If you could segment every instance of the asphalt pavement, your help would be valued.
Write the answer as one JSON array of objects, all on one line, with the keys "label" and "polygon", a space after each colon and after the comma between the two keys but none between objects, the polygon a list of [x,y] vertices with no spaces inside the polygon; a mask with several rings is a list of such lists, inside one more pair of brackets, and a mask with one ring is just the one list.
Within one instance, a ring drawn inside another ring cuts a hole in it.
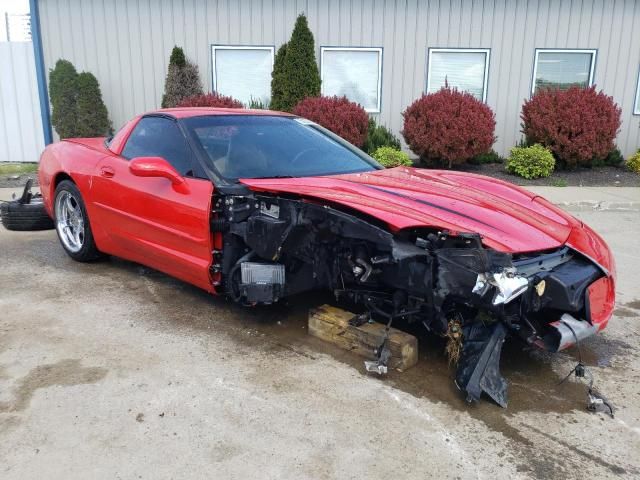
[{"label": "asphalt pavement", "polygon": [[[421,338],[419,364],[405,373],[393,372],[384,379],[365,373],[361,359],[306,335],[307,308],[331,300],[330,295],[306,295],[278,307],[246,309],[144,267],[115,258],[92,264],[75,263],[64,254],[53,231],[23,233],[0,230],[0,479],[264,478],[283,479],[493,478],[640,478],[640,281],[640,189],[590,189],[566,187],[540,193],[568,209],[603,235],[614,251],[618,267],[617,306],[609,327],[576,350],[551,355],[523,348],[517,341],[506,344],[501,367],[509,382],[509,407],[505,410],[487,401],[468,406],[455,386],[439,341]],[[615,418],[586,411],[586,386],[573,380],[557,385],[580,358],[589,366],[597,389],[616,406]],[[0,189],[0,199],[8,198],[8,191]]]}]

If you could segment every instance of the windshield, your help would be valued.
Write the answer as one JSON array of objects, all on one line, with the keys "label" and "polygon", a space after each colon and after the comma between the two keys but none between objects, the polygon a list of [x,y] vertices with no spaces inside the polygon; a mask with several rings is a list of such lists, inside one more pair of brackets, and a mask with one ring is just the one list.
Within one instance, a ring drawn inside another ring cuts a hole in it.
[{"label": "windshield", "polygon": [[383,168],[366,154],[327,130],[313,123],[299,118],[262,115],[216,115],[194,117],[183,119],[185,124],[204,151],[212,167],[225,179],[294,177],[328,175],[369,171]]}]

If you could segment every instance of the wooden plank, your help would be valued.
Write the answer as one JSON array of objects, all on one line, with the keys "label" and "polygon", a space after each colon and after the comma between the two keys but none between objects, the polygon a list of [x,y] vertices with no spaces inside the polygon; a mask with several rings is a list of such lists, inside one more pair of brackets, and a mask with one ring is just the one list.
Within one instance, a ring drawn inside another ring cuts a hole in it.
[{"label": "wooden plank", "polygon": [[[310,310],[308,324],[310,334],[339,347],[353,352],[368,359],[375,359],[374,351],[382,342],[385,332],[385,325],[378,323],[366,323],[357,327],[350,325],[349,322],[356,314],[328,305],[323,305],[317,308]],[[402,371],[416,365],[418,357],[418,347],[416,337],[392,327],[389,332],[389,345],[391,356],[387,366]]]}]

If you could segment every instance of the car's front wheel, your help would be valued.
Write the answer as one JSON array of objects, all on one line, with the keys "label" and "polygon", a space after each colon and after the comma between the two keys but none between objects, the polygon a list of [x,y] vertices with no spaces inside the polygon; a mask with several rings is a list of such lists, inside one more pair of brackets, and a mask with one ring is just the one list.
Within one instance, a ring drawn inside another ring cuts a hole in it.
[{"label": "car's front wheel", "polygon": [[102,256],[95,244],[85,206],[79,190],[73,182],[64,179],[56,188],[54,198],[54,207],[55,225],[59,239],[66,253],[76,261],[85,262],[96,260]]}]

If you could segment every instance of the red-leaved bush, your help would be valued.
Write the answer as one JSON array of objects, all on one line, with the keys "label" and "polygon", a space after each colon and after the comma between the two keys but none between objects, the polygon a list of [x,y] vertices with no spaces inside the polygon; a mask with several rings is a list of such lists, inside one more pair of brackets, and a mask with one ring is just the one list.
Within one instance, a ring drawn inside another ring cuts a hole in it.
[{"label": "red-leaved bush", "polygon": [[229,96],[224,96],[215,92],[207,94],[188,97],[178,103],[177,107],[207,107],[230,108],[244,108],[244,105],[239,101]]},{"label": "red-leaved bush", "polygon": [[589,166],[595,161],[601,161],[615,148],[614,141],[621,124],[621,110],[611,97],[601,92],[596,92],[595,87],[583,88],[575,86],[566,90],[552,89],[541,89],[530,99],[525,102],[522,109],[522,130],[529,144],[539,143],[551,150],[557,160],[569,168],[577,165]]},{"label": "red-leaved bush", "polygon": [[308,97],[303,99],[293,108],[292,113],[316,122],[354,145],[358,147],[362,147],[366,141],[369,122],[369,118],[365,110],[360,105],[350,101],[345,97],[335,97]]},{"label": "red-leaved bush", "polygon": [[403,112],[404,126],[401,132],[409,148],[423,160],[429,163],[437,163],[446,164],[450,167],[455,164],[461,164],[480,154],[489,152],[494,142],[495,119],[492,110],[485,104],[470,94],[446,86],[437,92],[425,95],[418,99]]}]

